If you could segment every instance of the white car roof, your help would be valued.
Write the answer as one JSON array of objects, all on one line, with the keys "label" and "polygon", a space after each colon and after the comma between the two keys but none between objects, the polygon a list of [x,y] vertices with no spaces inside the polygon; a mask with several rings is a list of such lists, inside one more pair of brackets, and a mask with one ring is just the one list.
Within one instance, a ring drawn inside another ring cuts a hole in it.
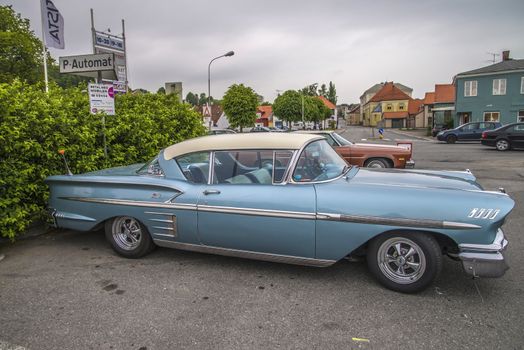
[{"label": "white car roof", "polygon": [[307,134],[283,133],[243,133],[241,134],[228,134],[204,136],[187,140],[168,147],[164,150],[164,158],[167,160],[186,154],[203,151],[223,150],[260,149],[271,149],[294,150],[299,149],[305,144],[317,139],[324,139],[321,135]]}]

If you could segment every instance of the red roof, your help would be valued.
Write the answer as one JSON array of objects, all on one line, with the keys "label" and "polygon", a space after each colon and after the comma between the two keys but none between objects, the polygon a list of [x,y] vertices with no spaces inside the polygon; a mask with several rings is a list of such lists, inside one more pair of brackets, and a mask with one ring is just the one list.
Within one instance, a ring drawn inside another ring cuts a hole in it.
[{"label": "red roof", "polygon": [[435,100],[435,92],[427,92],[425,95],[423,102],[424,105],[430,105],[434,104]]},{"label": "red roof", "polygon": [[408,112],[410,115],[414,115],[419,113],[423,104],[423,101],[420,99],[414,99],[408,102]]},{"label": "red roof", "polygon": [[411,97],[395,86],[393,82],[386,82],[384,86],[371,98],[369,102],[393,101],[394,100],[410,100]]},{"label": "red roof", "polygon": [[323,96],[319,96],[316,98],[318,98],[323,102],[325,106],[331,110],[337,109],[336,108],[336,107],[333,103]]},{"label": "red roof", "polygon": [[455,101],[455,89],[454,85],[450,84],[436,84],[435,87],[435,103],[454,103]]},{"label": "red roof", "polygon": [[260,118],[265,118],[269,119],[273,113],[272,108],[272,106],[258,106],[257,109],[257,113],[260,113]]},{"label": "red roof", "polygon": [[408,112],[384,112],[383,114],[383,118],[386,119],[403,119],[408,117]]}]

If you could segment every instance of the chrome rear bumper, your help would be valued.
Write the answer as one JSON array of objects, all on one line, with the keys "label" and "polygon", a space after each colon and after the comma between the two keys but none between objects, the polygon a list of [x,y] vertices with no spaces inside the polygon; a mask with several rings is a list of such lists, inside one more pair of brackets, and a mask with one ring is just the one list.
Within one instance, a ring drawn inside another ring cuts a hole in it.
[{"label": "chrome rear bumper", "polygon": [[508,245],[508,241],[504,237],[503,231],[499,229],[493,242],[493,243],[485,245],[479,244],[459,244],[459,252],[458,257],[462,262],[464,270],[467,274],[473,277],[501,277],[509,268],[505,259],[505,251]]},{"label": "chrome rear bumper", "polygon": [[407,161],[405,167],[405,168],[410,169],[416,168],[415,167],[415,161],[411,159]]}]

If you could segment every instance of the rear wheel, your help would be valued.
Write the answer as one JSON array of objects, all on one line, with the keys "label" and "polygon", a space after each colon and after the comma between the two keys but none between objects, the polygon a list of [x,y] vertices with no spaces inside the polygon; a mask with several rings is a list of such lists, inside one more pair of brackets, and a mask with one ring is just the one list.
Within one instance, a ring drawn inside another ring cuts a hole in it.
[{"label": "rear wheel", "polygon": [[386,287],[393,290],[405,293],[413,293],[421,291],[428,287],[435,280],[442,268],[442,255],[439,245],[434,238],[427,234],[421,233],[407,232],[403,233],[385,234],[376,238],[370,243],[367,254],[367,259],[368,267],[380,283]]},{"label": "rear wheel", "polygon": [[370,159],[365,162],[364,166],[370,168],[389,168],[390,166],[389,162],[387,160],[380,158],[376,158],[374,159]]},{"label": "rear wheel", "polygon": [[139,221],[132,217],[124,216],[120,216],[107,221],[105,225],[105,234],[112,247],[118,254],[128,258],[139,258],[147,254],[153,250],[155,246],[149,233],[145,227]]},{"label": "rear wheel", "polygon": [[449,144],[453,144],[457,141],[457,137],[454,135],[449,135],[448,137],[447,135],[446,142]]},{"label": "rear wheel", "polygon": [[504,139],[501,139],[496,142],[496,149],[499,151],[506,151],[510,149],[511,147],[511,146],[508,140]]}]

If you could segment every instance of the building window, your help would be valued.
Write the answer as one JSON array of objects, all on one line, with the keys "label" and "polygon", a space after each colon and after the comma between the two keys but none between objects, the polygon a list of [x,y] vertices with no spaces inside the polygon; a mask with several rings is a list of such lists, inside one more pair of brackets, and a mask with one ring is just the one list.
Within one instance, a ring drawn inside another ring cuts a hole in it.
[{"label": "building window", "polygon": [[465,81],[464,88],[464,96],[466,97],[477,96],[477,81]]},{"label": "building window", "polygon": [[523,94],[524,94],[524,77],[521,77],[521,86],[520,93]]},{"label": "building window", "polygon": [[493,82],[493,95],[505,95],[506,93],[506,79],[494,79]]},{"label": "building window", "polygon": [[524,122],[524,110],[519,110],[518,115],[517,122]]},{"label": "building window", "polygon": [[498,122],[500,119],[500,112],[484,112],[484,121],[489,121]]},{"label": "building window", "polygon": [[389,111],[393,110],[392,109],[392,104],[387,104],[386,109]]},{"label": "building window", "polygon": [[400,103],[399,106],[399,110],[404,110],[405,106],[404,107],[404,103]]}]

